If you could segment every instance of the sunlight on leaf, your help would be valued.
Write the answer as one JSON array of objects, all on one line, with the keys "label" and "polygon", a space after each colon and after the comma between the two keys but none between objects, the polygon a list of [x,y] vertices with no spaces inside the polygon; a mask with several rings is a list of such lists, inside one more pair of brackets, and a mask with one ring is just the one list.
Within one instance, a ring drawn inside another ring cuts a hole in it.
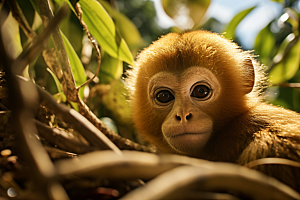
[{"label": "sunlight on leaf", "polygon": [[[112,18],[118,31],[122,37],[126,42],[131,51],[137,51],[141,45],[142,42],[142,38],[139,31],[133,22],[125,16],[125,15],[114,9],[111,6],[107,1],[99,0],[98,0],[101,4],[106,10]],[[133,57],[130,55],[126,55],[126,57]],[[132,64],[131,62],[132,58],[130,58],[130,62],[127,63]],[[127,50],[126,54],[130,54],[130,50],[129,53]],[[127,62],[126,60],[123,61]]]},{"label": "sunlight on leaf", "polygon": [[255,7],[256,9],[256,6],[249,8],[245,10],[244,10],[236,15],[231,21],[224,32],[225,32],[224,36],[229,39],[234,39],[235,35],[235,30],[238,25]]},{"label": "sunlight on leaf", "polygon": [[194,28],[198,26],[203,18],[204,14],[205,15],[206,11],[209,6],[211,1],[209,0],[162,0],[163,7],[166,13],[173,19],[180,29],[185,30]]},{"label": "sunlight on leaf", "polygon": [[115,38],[116,33],[115,26],[112,20],[100,3],[94,0],[80,0],[79,2],[81,6],[83,13],[83,19],[92,35],[96,38],[97,41],[104,50],[113,57],[118,58],[118,47]]},{"label": "sunlight on leaf", "polygon": [[[127,45],[123,39],[117,40],[118,36],[119,37],[117,32],[113,21],[101,4],[95,0],[80,0],[79,3],[83,12],[82,17],[90,32],[97,41],[102,48],[111,56],[119,59],[126,62],[131,65],[133,65],[133,58],[131,53]],[[74,9],[70,2],[66,0],[56,0],[56,2],[61,3],[67,1],[69,5],[75,14]],[[110,7],[112,13],[120,18],[120,13],[119,15],[115,14],[119,12],[115,11],[114,13]],[[134,30],[133,33],[137,33]],[[134,39],[141,38],[138,37]],[[132,26],[127,26],[130,27],[132,28]],[[134,35],[138,36],[137,34]],[[131,23],[126,23],[129,24]]]},{"label": "sunlight on leaf", "polygon": [[119,52],[118,50],[119,59],[124,61],[131,65],[135,65],[133,63],[134,60],[130,51],[124,39],[122,38],[120,43],[119,46]]},{"label": "sunlight on leaf", "polygon": [[[269,74],[270,80],[272,84],[279,84],[287,81],[293,77],[296,73],[299,68],[299,63],[300,59],[299,54],[300,56],[300,41],[299,38],[297,42],[278,64],[273,68]],[[281,45],[279,49],[279,54],[274,58],[276,61],[276,57],[280,57],[281,56],[281,52],[284,51],[288,44],[286,44],[290,42],[293,41],[288,39],[289,35]]]},{"label": "sunlight on leaf", "polygon": [[255,53],[259,55],[259,57],[258,57],[262,63],[268,66],[271,60],[272,54],[274,52],[275,48],[275,44],[276,40],[270,29],[271,24],[272,22],[265,27],[265,28],[260,31],[256,38],[254,47],[255,51]]}]

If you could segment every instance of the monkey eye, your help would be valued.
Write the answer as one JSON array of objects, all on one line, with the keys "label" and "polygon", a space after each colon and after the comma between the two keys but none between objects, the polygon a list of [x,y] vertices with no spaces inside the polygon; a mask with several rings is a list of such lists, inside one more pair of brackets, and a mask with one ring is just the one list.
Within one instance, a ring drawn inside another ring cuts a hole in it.
[{"label": "monkey eye", "polygon": [[204,85],[198,85],[194,87],[192,92],[191,95],[193,97],[195,97],[199,99],[207,98],[211,93],[211,89],[208,86]]},{"label": "monkey eye", "polygon": [[155,97],[158,102],[163,103],[167,103],[174,99],[174,97],[170,91],[166,90],[161,90],[163,91],[159,91],[156,95],[156,97]]}]

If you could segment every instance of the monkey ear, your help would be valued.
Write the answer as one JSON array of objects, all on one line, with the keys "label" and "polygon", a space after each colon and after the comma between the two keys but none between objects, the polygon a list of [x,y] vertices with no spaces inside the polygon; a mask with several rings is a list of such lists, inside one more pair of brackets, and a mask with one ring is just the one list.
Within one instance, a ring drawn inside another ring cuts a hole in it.
[{"label": "monkey ear", "polygon": [[255,73],[253,63],[251,58],[246,58],[244,62],[245,72],[244,88],[245,94],[247,94],[251,92],[254,86],[255,80]]}]

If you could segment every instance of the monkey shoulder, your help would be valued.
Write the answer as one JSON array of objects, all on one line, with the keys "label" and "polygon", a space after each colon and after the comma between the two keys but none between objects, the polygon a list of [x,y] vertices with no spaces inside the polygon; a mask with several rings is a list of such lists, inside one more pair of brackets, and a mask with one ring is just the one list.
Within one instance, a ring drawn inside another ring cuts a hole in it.
[{"label": "monkey shoulder", "polygon": [[262,158],[271,157],[288,158],[296,161],[300,161],[300,114],[296,112],[286,109],[265,103],[261,103],[261,104],[252,108],[249,112],[250,119],[253,132],[250,134],[250,138],[248,144],[237,160],[237,163],[241,164],[245,164],[254,160]]}]

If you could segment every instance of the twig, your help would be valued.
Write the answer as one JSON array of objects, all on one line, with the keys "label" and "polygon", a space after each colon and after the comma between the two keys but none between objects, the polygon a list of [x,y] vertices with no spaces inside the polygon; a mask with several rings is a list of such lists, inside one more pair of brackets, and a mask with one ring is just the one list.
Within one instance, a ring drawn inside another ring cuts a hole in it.
[{"label": "twig", "polygon": [[284,87],[291,88],[300,89],[300,83],[290,83],[286,82],[281,84],[275,84],[271,86],[274,86]]},{"label": "twig", "polygon": [[77,1],[76,5],[75,10],[76,8],[77,15],[80,21],[80,22],[84,29],[90,41],[93,45],[97,53],[98,63],[97,69],[96,72],[92,78],[91,78],[87,81],[81,85],[77,87],[77,90],[93,81],[94,78],[97,77],[98,73],[100,69],[101,61],[101,53],[99,49],[98,45],[96,41],[91,35],[88,29],[86,24],[85,23],[82,18],[82,11],[79,3]]},{"label": "twig", "polygon": [[31,62],[36,58],[38,54],[44,47],[44,45],[47,40],[50,36],[52,32],[62,19],[63,19],[67,16],[68,10],[68,5],[64,4],[58,11],[55,17],[50,21],[48,25],[41,34],[38,38],[34,44],[25,51],[22,52],[17,59],[13,62],[14,72],[12,73],[16,74],[21,75],[27,64]]},{"label": "twig", "polygon": [[286,165],[294,167],[296,167],[300,168],[300,163],[292,160],[281,158],[264,158],[256,160],[250,162],[243,166],[250,168],[257,167],[255,166],[262,165],[271,164]]},{"label": "twig", "polygon": [[24,16],[22,11],[16,1],[17,0],[8,0],[10,1],[6,1],[10,7],[11,11],[13,16],[19,24],[22,29],[27,37],[32,40],[34,40],[37,36],[37,34],[33,31],[28,23],[26,18]]},{"label": "twig", "polygon": [[[52,35],[52,39],[56,49],[56,56],[58,60],[59,65],[60,66],[55,68],[53,72],[54,72],[57,77],[63,77],[61,84],[62,84],[62,88],[66,96],[69,101],[76,102],[79,97],[78,96],[78,92],[75,85],[75,81],[72,73],[71,68],[66,50],[65,49],[61,34],[59,29],[57,25],[54,30]],[[53,14],[49,4],[48,0],[36,0],[37,5],[40,11],[41,18],[42,18],[44,26],[46,27],[49,21],[49,20],[53,18]]]},{"label": "twig", "polygon": [[61,150],[56,148],[50,147],[45,145],[44,147],[45,149],[48,153],[52,159],[70,158],[77,157],[77,155],[76,154],[64,151]]}]

